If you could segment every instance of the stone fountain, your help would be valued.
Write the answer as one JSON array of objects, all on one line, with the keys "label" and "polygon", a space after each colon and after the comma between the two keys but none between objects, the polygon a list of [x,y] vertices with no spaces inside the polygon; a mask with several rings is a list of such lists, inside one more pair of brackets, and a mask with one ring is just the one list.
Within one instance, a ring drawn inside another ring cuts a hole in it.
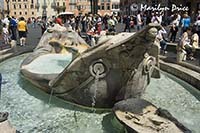
[{"label": "stone fountain", "polygon": [[[114,112],[118,114],[121,109],[121,105],[120,101],[138,98],[142,95],[151,80],[151,77],[158,78],[160,77],[159,70],[154,68],[159,68],[159,61],[158,57],[159,51],[159,45],[156,39],[157,31],[161,28],[160,25],[150,24],[143,30],[136,33],[121,33],[114,36],[113,35],[100,37],[97,46],[91,47],[75,32],[63,27],[56,25],[45,32],[35,50],[21,63],[20,71],[23,77],[46,92],[70,102],[80,105],[97,108],[112,108],[115,104]],[[153,124],[157,123],[161,124],[167,121],[168,125],[163,128],[173,127],[166,131],[181,131],[178,126],[169,122],[169,118],[161,120],[159,116],[159,119],[155,119]],[[156,115],[155,110],[157,109],[154,105],[151,114]],[[122,109],[122,112],[130,111]],[[116,115],[118,117],[123,117],[123,115]],[[146,102],[139,102],[143,105]],[[131,128],[135,129],[134,124]],[[156,127],[154,132],[158,131]],[[59,67],[63,65],[63,69]],[[138,108],[136,105],[134,108]],[[142,116],[145,114],[139,114]],[[123,101],[122,105],[124,105]]]}]

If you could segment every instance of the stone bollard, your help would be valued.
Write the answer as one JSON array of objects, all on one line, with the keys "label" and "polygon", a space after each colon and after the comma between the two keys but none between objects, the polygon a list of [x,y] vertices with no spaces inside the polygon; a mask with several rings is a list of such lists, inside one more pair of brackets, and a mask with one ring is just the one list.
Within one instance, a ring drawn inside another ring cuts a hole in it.
[{"label": "stone bollard", "polygon": [[177,63],[181,62],[186,60],[186,51],[184,50],[180,50],[182,51],[177,51]]},{"label": "stone bollard", "polygon": [[14,52],[16,52],[16,43],[18,43],[14,40],[12,40],[10,44],[12,49],[13,49]]}]

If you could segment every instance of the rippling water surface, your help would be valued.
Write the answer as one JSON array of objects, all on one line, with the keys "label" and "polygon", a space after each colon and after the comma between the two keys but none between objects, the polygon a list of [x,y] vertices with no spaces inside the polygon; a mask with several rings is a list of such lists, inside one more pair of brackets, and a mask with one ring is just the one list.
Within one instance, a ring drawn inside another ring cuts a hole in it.
[{"label": "rippling water surface", "polygon": [[[48,102],[50,96],[37,88],[33,86],[28,82],[20,77],[19,71],[19,67],[24,58],[28,56],[28,53],[20,56],[12,58],[0,63],[0,72],[2,73],[3,79],[6,83],[2,85],[2,94],[0,102],[0,111],[6,111],[10,113],[9,119],[12,125],[22,132],[28,133],[95,133],[105,133],[116,132],[116,129],[113,128],[111,122],[111,117],[108,112],[106,113],[94,113],[88,110],[79,108],[69,104],[57,98],[53,97],[49,106]],[[200,98],[200,94],[193,88],[184,82],[173,77],[167,74],[163,74],[161,79],[152,79],[151,83],[148,87],[144,97],[146,99],[158,106],[169,110],[176,118],[186,126],[192,130],[197,133],[200,132],[200,126],[199,128],[200,118],[200,103],[198,99]]]}]

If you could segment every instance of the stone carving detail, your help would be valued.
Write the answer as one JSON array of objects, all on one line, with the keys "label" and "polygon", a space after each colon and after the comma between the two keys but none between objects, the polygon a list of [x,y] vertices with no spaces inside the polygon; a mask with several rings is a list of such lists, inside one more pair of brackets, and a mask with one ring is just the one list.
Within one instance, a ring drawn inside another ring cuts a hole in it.
[{"label": "stone carving detail", "polygon": [[[152,74],[156,73],[155,66],[159,67],[158,62],[158,55],[159,49],[158,44],[155,40],[157,32],[160,27],[159,25],[151,24],[141,31],[136,33],[123,33],[113,36],[103,37],[99,39],[101,43],[96,46],[89,48],[85,41],[78,36],[74,31],[70,31],[62,27],[61,28],[57,25],[51,29],[48,29],[39,42],[38,46],[32,54],[24,60],[21,66],[21,74],[27,79],[45,91],[49,93],[53,90],[53,94],[68,101],[87,106],[102,107],[111,107],[118,101],[134,97],[140,97],[149,83]],[[34,73],[29,69],[27,69],[27,65],[29,65],[35,60],[44,55],[49,55],[52,54],[68,55],[72,53],[73,58],[67,66],[63,69],[61,73],[52,73],[48,74],[38,73]],[[156,77],[160,77],[158,71]]]}]

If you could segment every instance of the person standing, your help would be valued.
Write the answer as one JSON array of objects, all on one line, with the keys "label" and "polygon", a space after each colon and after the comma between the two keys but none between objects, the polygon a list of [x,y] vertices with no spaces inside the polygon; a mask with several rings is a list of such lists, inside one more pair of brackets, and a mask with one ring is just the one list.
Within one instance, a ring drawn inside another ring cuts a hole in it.
[{"label": "person standing", "polygon": [[125,16],[124,21],[125,25],[124,32],[126,32],[127,28],[129,32],[131,32],[130,25],[130,20],[131,22],[130,16]]},{"label": "person standing", "polygon": [[176,27],[176,26],[173,22],[170,29],[171,36],[170,39],[171,40],[169,41],[174,43],[176,39],[176,35],[178,31],[178,27]]},{"label": "person standing", "polygon": [[13,15],[12,18],[9,18],[10,23],[9,24],[9,29],[11,32],[11,39],[16,41],[17,39],[17,21]]},{"label": "person standing", "polygon": [[76,22],[75,21],[75,17],[73,15],[70,19],[70,24],[73,30],[75,31]]},{"label": "person standing", "polygon": [[9,27],[9,22],[10,24],[9,18],[11,17],[7,16],[3,19],[3,21],[2,22],[6,24],[7,28]]},{"label": "person standing", "polygon": [[155,13],[154,14],[151,20],[152,23],[161,24],[162,22],[162,15],[161,15],[157,12]]},{"label": "person standing", "polygon": [[166,34],[167,33],[165,29],[164,30],[164,26],[163,28],[159,30],[157,36],[155,37],[159,40],[161,49],[161,54],[163,54],[163,55],[167,53],[166,49],[167,47],[167,43],[164,38],[163,35],[164,34]]},{"label": "person standing", "polygon": [[183,18],[181,22],[182,24],[182,33],[183,33],[190,27],[191,21],[190,16],[189,18],[188,13],[185,13],[183,16]]},{"label": "person standing", "polygon": [[36,28],[37,24],[36,25],[37,21],[36,23],[36,18],[33,17],[32,20],[32,28]]},{"label": "person standing", "polygon": [[114,16],[111,16],[109,20],[108,19],[109,28],[109,32],[116,32],[115,26],[116,24],[116,18],[115,20]]},{"label": "person standing", "polygon": [[26,42],[27,32],[28,32],[27,23],[25,21],[24,17],[21,17],[18,23],[17,27],[19,35],[20,41],[20,46],[25,46]]},{"label": "person standing", "polygon": [[85,34],[86,30],[86,18],[87,20],[86,16],[86,15],[82,17],[81,22],[82,28],[81,32],[84,32]]},{"label": "person standing", "polygon": [[194,24],[194,25],[196,29],[196,31],[199,37],[200,37],[200,17],[198,17],[198,19]]},{"label": "person standing", "polygon": [[190,43],[189,36],[191,33],[191,29],[192,28],[188,27],[183,34],[179,43],[177,46],[177,62],[185,61],[186,59],[186,55],[189,55],[191,52],[191,47]]},{"label": "person standing", "polygon": [[137,29],[138,31],[142,29],[142,23],[143,25],[142,18],[142,13],[139,11],[137,15]]},{"label": "person standing", "polygon": [[3,36],[4,42],[6,45],[9,44],[9,32],[6,24],[4,23],[3,22],[3,27],[2,32],[3,30]]},{"label": "person standing", "polygon": [[[59,24],[60,26],[64,26],[63,21],[61,17],[62,16],[58,16],[55,20],[55,23]],[[46,24],[46,17],[43,17],[43,22],[44,20]]]},{"label": "person standing", "polygon": [[174,43],[176,39],[176,35],[177,35],[179,23],[177,14],[174,14],[172,17],[172,21],[170,31],[171,35],[170,39],[171,40],[169,41]]},{"label": "person standing", "polygon": [[[43,35],[47,28],[47,26],[46,17],[42,17],[41,23],[40,23],[42,34]],[[56,23],[57,23],[57,22],[56,21]],[[58,22],[58,24],[59,24],[59,23]]]},{"label": "person standing", "polygon": [[75,31],[80,35],[81,35],[80,32],[81,32],[80,29],[80,16],[77,16],[75,19]]},{"label": "person standing", "polygon": [[108,29],[108,23],[109,17],[110,16],[106,15],[103,17],[104,29],[105,30],[107,31]]}]

